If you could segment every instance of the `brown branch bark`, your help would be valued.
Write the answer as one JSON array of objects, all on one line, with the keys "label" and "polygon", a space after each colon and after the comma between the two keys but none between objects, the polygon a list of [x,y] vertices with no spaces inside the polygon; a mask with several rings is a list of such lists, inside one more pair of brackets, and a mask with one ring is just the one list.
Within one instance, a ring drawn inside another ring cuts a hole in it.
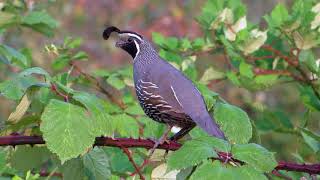
[{"label": "brown branch bark", "polygon": [[[139,147],[142,148],[151,149],[154,145],[154,141],[145,139],[121,138],[97,137],[95,141],[94,146],[110,146],[122,148],[135,148]],[[28,145],[45,144],[45,142],[41,136],[22,136],[16,135],[18,136],[6,136],[0,137],[0,146],[9,146],[24,145]],[[280,161],[275,169],[276,170],[283,170],[290,171],[303,172],[311,174],[320,174],[320,164],[300,164],[288,162]],[[170,141],[165,143],[158,146],[157,149],[162,149],[174,151],[179,149],[182,145],[174,141]],[[233,159],[231,154],[222,152],[218,152],[219,160],[222,161],[226,161],[226,158],[234,162],[244,163],[238,160]]]}]

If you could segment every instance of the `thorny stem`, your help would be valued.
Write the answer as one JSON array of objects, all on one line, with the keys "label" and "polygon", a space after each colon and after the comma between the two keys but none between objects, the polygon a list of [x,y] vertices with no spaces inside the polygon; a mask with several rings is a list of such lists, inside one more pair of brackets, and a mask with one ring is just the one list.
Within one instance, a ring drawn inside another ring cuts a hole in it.
[{"label": "thorny stem", "polygon": [[[137,147],[143,148],[150,149],[154,146],[154,142],[150,140],[144,139],[120,138],[97,137],[95,141],[94,146],[109,146],[123,148],[139,148]],[[17,135],[15,136],[6,136],[0,137],[0,146],[9,146],[24,145],[28,145],[45,144],[45,142],[41,136],[21,136]],[[283,170],[290,171],[303,172],[311,174],[320,174],[320,164],[300,164],[280,161],[275,169],[276,170]],[[164,143],[159,145],[156,149],[162,149],[174,151],[179,149],[182,145],[174,141],[167,141]],[[233,158],[230,153],[222,152],[218,152],[219,157],[216,159],[225,162],[228,157],[229,161],[236,162],[243,165],[243,162]]]}]

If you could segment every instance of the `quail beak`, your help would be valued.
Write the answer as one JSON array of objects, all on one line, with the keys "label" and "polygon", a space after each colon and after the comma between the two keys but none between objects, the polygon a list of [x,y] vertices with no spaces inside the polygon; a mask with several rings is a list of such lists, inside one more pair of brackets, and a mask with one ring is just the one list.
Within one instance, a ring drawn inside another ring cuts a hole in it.
[{"label": "quail beak", "polygon": [[121,48],[133,42],[130,42],[128,36],[125,36],[119,35],[119,39],[117,41],[115,45],[116,47]]}]

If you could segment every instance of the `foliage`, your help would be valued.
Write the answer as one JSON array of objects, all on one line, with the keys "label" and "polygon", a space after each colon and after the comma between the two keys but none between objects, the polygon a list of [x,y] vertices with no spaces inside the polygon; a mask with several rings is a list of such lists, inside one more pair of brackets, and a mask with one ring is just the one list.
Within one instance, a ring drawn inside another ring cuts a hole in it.
[{"label": "foliage", "polygon": [[[320,45],[320,4],[313,0],[295,0],[290,10],[283,4],[279,4],[268,14],[263,17],[268,26],[262,31],[258,25],[246,21],[247,7],[238,0],[208,0],[196,20],[203,29],[204,36],[193,39],[186,38],[166,37],[156,32],[152,34],[153,42],[160,47],[159,55],[180,70],[193,81],[203,95],[209,111],[225,133],[227,141],[208,136],[196,127],[191,133],[191,140],[186,140],[179,150],[169,153],[166,165],[164,158],[155,155],[152,159],[160,167],[151,166],[143,170],[144,176],[151,177],[159,168],[175,175],[192,179],[247,179],[266,179],[277,165],[275,153],[268,150],[260,140],[260,134],[268,131],[275,132],[283,132],[302,141],[300,149],[308,147],[313,152],[301,154],[292,149],[293,156],[304,162],[319,160],[320,146],[320,135],[308,124],[308,116],[320,111],[319,61],[316,57],[316,50]],[[135,169],[121,148],[101,147],[92,147],[95,138],[100,136],[136,138],[159,138],[164,131],[164,125],[154,122],[144,115],[133,94],[132,67],[126,67],[112,71],[97,69],[90,75],[77,66],[78,61],[85,61],[91,58],[85,52],[79,50],[83,40],[79,38],[66,37],[62,44],[50,44],[43,48],[54,59],[50,70],[34,66],[27,52],[38,51],[24,48],[20,50],[5,44],[0,44],[0,66],[15,68],[11,74],[0,80],[0,96],[13,101],[16,105],[1,132],[2,136],[17,133],[27,135],[43,135],[47,145],[38,147],[21,146],[14,148],[10,147],[0,149],[0,171],[3,177],[11,177],[15,179],[38,179],[44,167],[49,172],[61,172],[65,179],[114,179],[127,178]],[[300,94],[300,101],[305,107],[306,113],[299,124],[294,124],[282,110],[275,111],[267,108],[251,107],[252,111],[258,112],[259,116],[249,117],[247,113],[239,107],[232,105],[210,90],[207,85],[220,80],[227,80],[234,85],[248,90],[252,92],[263,91],[280,84],[293,83]],[[52,37],[59,23],[43,9],[29,9],[24,1],[4,1],[0,7],[0,30],[4,35],[8,29],[29,28],[46,36]],[[226,68],[208,67],[201,76],[195,67],[201,53],[216,53],[225,55],[230,65]],[[141,163],[148,153],[145,149],[135,148],[130,151],[135,162]],[[222,163],[216,160],[220,152],[232,153],[233,158],[243,162]],[[300,173],[292,174],[280,172],[294,178],[308,175]],[[98,82],[99,77],[112,93],[105,90]],[[155,154],[162,154],[157,150]]]}]

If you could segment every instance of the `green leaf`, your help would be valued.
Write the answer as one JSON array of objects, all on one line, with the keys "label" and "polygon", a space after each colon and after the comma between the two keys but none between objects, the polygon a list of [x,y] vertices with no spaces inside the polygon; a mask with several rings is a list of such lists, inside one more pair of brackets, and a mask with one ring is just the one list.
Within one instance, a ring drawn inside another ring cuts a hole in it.
[{"label": "green leaf", "polygon": [[245,166],[235,167],[229,167],[222,164],[218,161],[214,161],[213,164],[210,160],[206,161],[196,169],[196,170],[192,175],[190,179],[192,180],[197,179],[199,179],[199,177],[204,180],[209,180],[213,179],[218,180],[267,180],[266,176],[265,176],[260,172],[256,170],[251,167],[244,165]]},{"label": "green leaf", "polygon": [[114,128],[118,131],[121,136],[137,138],[139,137],[139,127],[137,121],[132,117],[126,114],[120,114],[112,116]]},{"label": "green leaf", "polygon": [[233,146],[231,152],[233,155],[233,157],[237,159],[245,162],[251,167],[262,172],[270,172],[277,166],[277,162],[274,157],[274,154],[268,151],[268,150],[261,146],[257,144],[249,143],[251,144],[237,144]]},{"label": "green leaf", "polygon": [[28,66],[28,61],[26,57],[21,53],[15,49],[11,47],[7,46],[3,44],[0,44],[0,55],[6,58],[10,63],[14,63],[18,65],[19,67],[24,68]]},{"label": "green leaf", "polygon": [[51,154],[47,148],[45,147],[40,147],[36,146],[34,147],[26,146],[22,146],[22,145],[16,147],[10,159],[11,166],[16,169],[22,171],[27,171],[31,169],[35,169],[39,168],[49,159]]},{"label": "green leaf", "polygon": [[190,180],[198,180],[200,176],[202,178],[200,179],[207,180],[213,179],[218,180],[232,180],[234,177],[234,173],[232,170],[234,169],[230,169],[223,167],[223,165],[218,161],[214,161],[213,163],[209,160],[207,160],[197,168],[195,172],[191,175]]},{"label": "green leaf", "polygon": [[123,89],[125,87],[125,83],[121,79],[114,75],[110,75],[112,76],[108,77],[107,81],[110,85],[119,90]]},{"label": "green leaf", "polygon": [[98,136],[104,135],[108,136],[112,136],[114,128],[112,125],[112,118],[106,111],[103,104],[102,100],[101,100],[94,95],[84,92],[77,92],[73,94],[73,99],[83,104],[90,113],[90,114],[93,118],[91,119],[92,123],[92,127],[94,128],[95,135]]},{"label": "green leaf", "polygon": [[[227,152],[230,150],[230,145],[225,141],[214,137],[210,137],[206,136],[208,137],[202,137],[194,139],[191,140],[186,142],[180,149],[174,152],[169,156],[168,161],[168,167],[170,170],[175,169],[182,169],[190,166],[194,166],[201,162],[203,160],[210,157],[217,157],[216,151],[220,151]],[[191,157],[190,152],[193,152]]]},{"label": "green leaf", "polygon": [[252,126],[249,118],[246,112],[245,112],[241,109],[235,106],[228,104],[218,103],[214,111],[214,116],[218,124],[219,124],[229,141],[233,143],[240,143],[238,144],[246,143],[249,141],[252,136]]},{"label": "green leaf", "polygon": [[109,178],[111,175],[110,167],[109,163],[109,159],[106,153],[101,149],[97,147],[96,147],[93,149],[83,157],[83,159],[84,167],[89,170],[91,178],[97,180],[102,180],[109,179]]},{"label": "green leaf", "polygon": [[31,12],[22,18],[22,23],[29,25],[45,24],[46,25],[51,28],[56,28],[58,25],[57,21],[54,19],[48,14],[44,11],[31,11]]},{"label": "green leaf", "polygon": [[233,168],[234,170],[235,180],[241,179],[242,180],[268,180],[268,179],[263,173],[258,171],[251,167],[246,165],[245,165],[238,168]]},{"label": "green leaf", "polygon": [[[135,170],[132,164],[128,159],[128,158],[123,152],[120,148],[114,147],[106,147],[104,149],[110,159],[110,163],[112,170],[112,174],[117,173],[124,174],[128,172],[132,172]],[[143,159],[138,156],[133,156],[134,161],[138,164],[141,164],[143,161]]]},{"label": "green leaf", "polygon": [[85,170],[82,159],[79,157],[67,161],[60,167],[63,175],[64,180],[65,179],[76,180],[80,180],[85,179]]},{"label": "green leaf", "polygon": [[29,87],[34,86],[45,86],[48,84],[39,83],[38,80],[33,77],[29,76],[25,77],[18,76],[10,80],[5,81],[0,83],[0,96],[4,96],[9,99],[16,100],[17,100],[21,99],[24,94]]},{"label": "green leaf", "polygon": [[57,154],[63,163],[67,160],[76,157],[87,150],[87,148],[91,147],[94,142],[95,138],[92,125],[84,109],[78,106],[68,103],[52,99],[46,107],[41,117],[42,122],[39,129],[43,132],[43,137],[46,142],[48,149],[53,152]]},{"label": "green leaf", "polygon": [[250,78],[253,78],[254,74],[252,70],[252,66],[249,64],[243,61],[240,63],[239,69],[240,73],[240,75]]}]

